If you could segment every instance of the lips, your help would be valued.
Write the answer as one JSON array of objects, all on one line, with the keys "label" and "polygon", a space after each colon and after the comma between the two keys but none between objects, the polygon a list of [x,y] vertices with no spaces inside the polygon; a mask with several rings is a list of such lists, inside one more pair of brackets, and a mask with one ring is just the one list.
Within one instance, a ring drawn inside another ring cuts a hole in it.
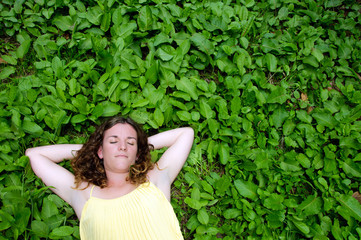
[{"label": "lips", "polygon": [[128,156],[124,154],[119,154],[114,157],[117,157],[120,158],[118,157],[123,158],[128,158]]}]

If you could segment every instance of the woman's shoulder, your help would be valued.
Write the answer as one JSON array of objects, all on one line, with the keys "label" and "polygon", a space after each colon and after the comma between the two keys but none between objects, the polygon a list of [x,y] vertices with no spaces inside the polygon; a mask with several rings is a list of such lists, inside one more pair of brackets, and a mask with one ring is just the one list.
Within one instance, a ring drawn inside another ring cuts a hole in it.
[{"label": "woman's shoulder", "polygon": [[96,185],[85,183],[81,183],[78,188],[74,188],[72,191],[72,196],[71,205],[75,211],[78,217],[80,216],[83,208],[85,204],[88,200],[90,197],[95,186]]},{"label": "woman's shoulder", "polygon": [[161,190],[168,200],[170,200],[170,195],[171,183],[169,182],[169,178],[161,171],[165,171],[166,170],[159,169],[156,167],[148,173],[148,180],[160,190]]}]

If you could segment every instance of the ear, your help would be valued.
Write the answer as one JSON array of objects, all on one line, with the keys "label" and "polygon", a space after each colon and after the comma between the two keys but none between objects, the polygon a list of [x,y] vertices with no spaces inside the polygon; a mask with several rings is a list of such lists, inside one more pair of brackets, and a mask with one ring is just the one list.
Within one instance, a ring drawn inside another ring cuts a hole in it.
[{"label": "ear", "polygon": [[99,158],[102,159],[103,159],[102,146],[100,146],[97,152]]}]

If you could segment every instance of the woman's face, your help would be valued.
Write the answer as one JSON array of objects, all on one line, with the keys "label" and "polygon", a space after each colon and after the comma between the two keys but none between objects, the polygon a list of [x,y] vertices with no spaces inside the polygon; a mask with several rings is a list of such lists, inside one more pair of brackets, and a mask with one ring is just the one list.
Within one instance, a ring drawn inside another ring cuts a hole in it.
[{"label": "woman's face", "polygon": [[105,131],[102,145],[98,151],[98,156],[103,159],[104,165],[105,170],[114,172],[121,173],[129,172],[129,167],[134,164],[137,158],[137,153],[138,149],[137,142],[137,134],[135,129],[130,125],[126,123],[120,123],[115,125],[109,129]]}]

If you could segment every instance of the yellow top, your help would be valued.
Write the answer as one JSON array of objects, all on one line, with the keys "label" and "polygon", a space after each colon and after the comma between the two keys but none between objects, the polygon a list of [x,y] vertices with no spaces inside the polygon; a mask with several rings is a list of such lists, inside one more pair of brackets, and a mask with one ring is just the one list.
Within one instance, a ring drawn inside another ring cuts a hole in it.
[{"label": "yellow top", "polygon": [[177,218],[171,205],[163,193],[153,183],[143,183],[133,191],[121,197],[113,199],[101,199],[92,196],[93,187],[91,191],[90,196],[83,209],[80,221],[80,236],[82,240],[170,240],[183,239]]}]

